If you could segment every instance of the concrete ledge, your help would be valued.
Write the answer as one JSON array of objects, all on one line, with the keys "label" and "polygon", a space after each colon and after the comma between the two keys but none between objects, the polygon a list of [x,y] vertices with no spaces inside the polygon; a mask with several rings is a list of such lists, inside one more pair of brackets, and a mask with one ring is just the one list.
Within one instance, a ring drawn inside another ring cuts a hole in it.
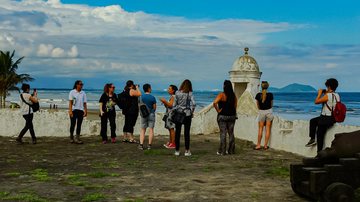
[{"label": "concrete ledge", "polygon": [[[274,149],[282,150],[306,156],[316,156],[316,147],[309,148],[304,146],[309,139],[308,135],[309,125],[309,121],[299,120],[291,121],[275,116],[272,127],[271,137],[269,146]],[[54,112],[50,112],[47,110],[42,110],[39,112],[35,113],[33,122],[35,130],[37,136],[59,136],[68,137],[69,133],[70,121],[66,110]],[[207,134],[218,133],[219,130],[216,119],[217,115],[216,111],[210,105],[194,115],[191,128],[191,134]],[[17,136],[20,131],[24,126],[25,122],[18,109],[2,109],[0,112],[0,136]],[[258,130],[257,116],[251,115],[244,115],[238,114],[238,119],[235,126],[235,136],[238,138],[251,141],[256,143]],[[336,133],[356,131],[354,130],[360,130],[359,126],[350,126],[339,124],[335,124],[327,133],[325,137],[325,147],[329,147]],[[91,120],[85,119],[82,126],[82,135],[100,135],[100,120]],[[164,122],[162,121],[163,113],[156,113],[155,135],[168,135],[168,130],[164,128]],[[117,127],[116,131],[118,136],[122,135],[122,130],[124,121],[124,117],[121,113],[117,113],[117,120],[116,118]],[[138,119],[135,129],[135,134],[139,134],[140,128],[140,120]],[[110,130],[107,134],[110,135]]]}]

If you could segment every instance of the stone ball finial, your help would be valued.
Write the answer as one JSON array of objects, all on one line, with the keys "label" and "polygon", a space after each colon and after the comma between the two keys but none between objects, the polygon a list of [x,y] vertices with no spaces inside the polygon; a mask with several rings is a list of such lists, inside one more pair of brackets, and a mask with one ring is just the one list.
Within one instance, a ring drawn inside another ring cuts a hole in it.
[{"label": "stone ball finial", "polygon": [[249,48],[247,47],[244,48],[245,54],[246,55],[248,55]]}]

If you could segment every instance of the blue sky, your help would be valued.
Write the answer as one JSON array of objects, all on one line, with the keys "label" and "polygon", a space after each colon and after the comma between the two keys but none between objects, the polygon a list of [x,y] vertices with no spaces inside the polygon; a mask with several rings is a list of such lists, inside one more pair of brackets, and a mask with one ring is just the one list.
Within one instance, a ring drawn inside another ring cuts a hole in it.
[{"label": "blue sky", "polygon": [[339,91],[360,91],[353,86],[360,86],[360,82],[357,78],[360,70],[360,1],[265,1],[171,0],[93,0],[85,1],[73,0],[51,1],[33,0],[14,1],[10,0],[0,0],[0,50],[16,50],[17,56],[26,56],[19,69],[34,76],[37,80],[31,84],[37,87],[63,88],[71,87],[75,79],[83,79],[88,88],[101,88],[105,82],[112,82],[122,87],[127,79],[132,79],[138,83],[151,82],[156,89],[164,89],[170,83],[178,84],[185,78],[192,79],[195,89],[212,89],[221,88],[222,81],[228,78],[228,72],[236,58],[242,55],[244,46],[250,47],[250,53],[257,61],[263,74],[262,79],[268,80],[273,87],[281,87],[294,82],[311,85],[317,88],[322,87],[325,80],[330,77],[337,77],[340,83]]}]

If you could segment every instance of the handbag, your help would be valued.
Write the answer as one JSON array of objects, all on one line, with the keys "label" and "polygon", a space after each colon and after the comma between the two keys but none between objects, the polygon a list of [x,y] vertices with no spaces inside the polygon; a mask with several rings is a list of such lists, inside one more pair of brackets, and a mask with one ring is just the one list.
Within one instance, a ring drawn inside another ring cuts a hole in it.
[{"label": "handbag", "polygon": [[[32,108],[33,112],[35,112],[39,111],[40,107],[39,102],[31,104],[30,104],[24,100],[26,99],[23,98],[23,94],[20,94],[20,96],[23,102],[27,104],[28,105]],[[29,109],[29,115],[30,113],[30,108]]]},{"label": "handbag", "polygon": [[186,117],[186,113],[184,112],[175,111],[173,114],[173,117],[172,115],[171,120],[175,123],[180,123],[180,124],[184,123],[185,117]]},{"label": "handbag", "polygon": [[[186,113],[183,111],[175,110],[171,118],[171,121],[175,123],[182,124],[183,124],[186,117]],[[186,103],[186,108],[184,109],[190,109],[190,106],[189,95],[188,93]]]},{"label": "handbag", "polygon": [[168,118],[168,114],[164,114],[163,118],[161,119],[165,122],[166,122]]}]

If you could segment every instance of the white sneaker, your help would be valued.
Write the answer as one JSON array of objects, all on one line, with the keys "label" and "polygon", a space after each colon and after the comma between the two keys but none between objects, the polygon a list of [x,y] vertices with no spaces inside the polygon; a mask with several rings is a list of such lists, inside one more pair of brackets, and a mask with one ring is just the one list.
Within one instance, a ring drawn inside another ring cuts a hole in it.
[{"label": "white sneaker", "polygon": [[180,151],[175,151],[174,155],[177,156],[181,155],[180,154]]},{"label": "white sneaker", "polygon": [[192,155],[190,151],[186,151],[188,152],[185,152],[184,156],[191,156]]}]

